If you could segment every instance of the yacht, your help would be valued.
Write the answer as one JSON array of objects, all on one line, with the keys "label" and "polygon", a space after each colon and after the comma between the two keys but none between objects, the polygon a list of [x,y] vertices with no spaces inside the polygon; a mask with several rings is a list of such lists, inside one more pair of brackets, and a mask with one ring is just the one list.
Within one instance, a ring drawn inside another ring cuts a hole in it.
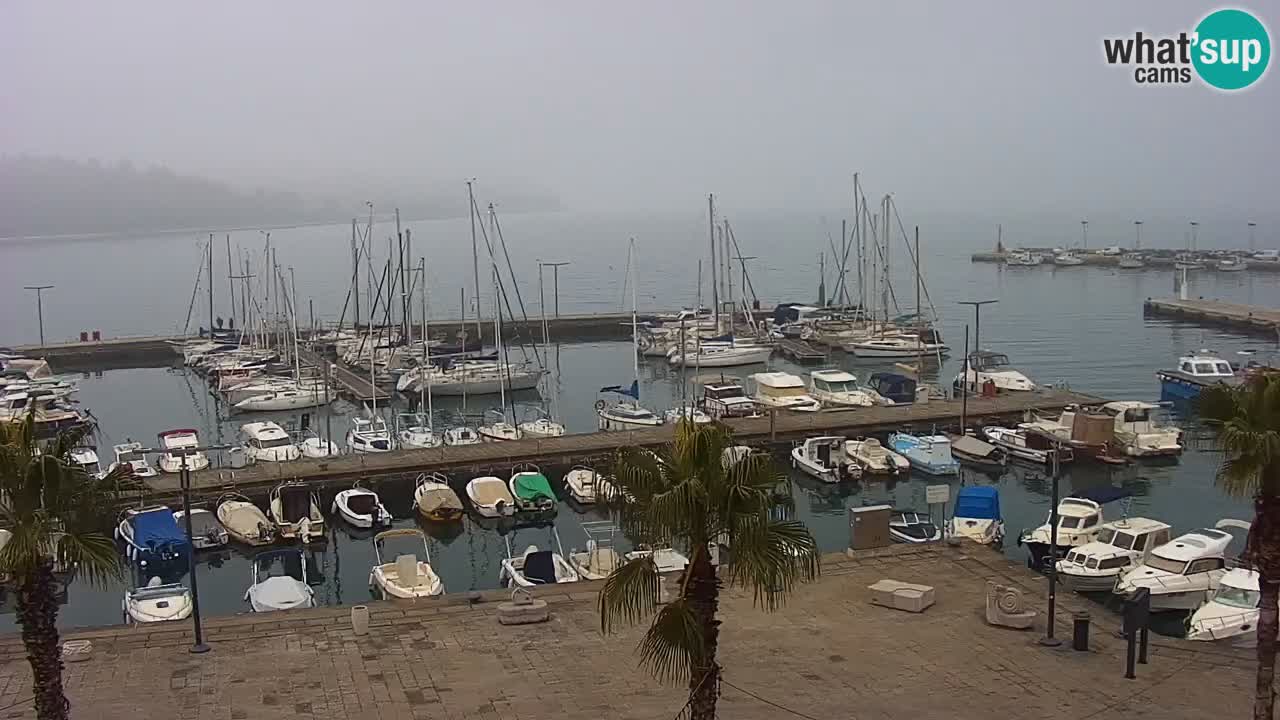
[{"label": "yacht", "polygon": [[1026,375],[1012,367],[1006,354],[987,351],[977,351],[970,354],[964,370],[955,380],[955,386],[958,390],[963,383],[969,383],[971,393],[980,393],[985,385],[991,383],[997,391],[1031,391],[1036,389],[1036,385]]},{"label": "yacht", "polygon": [[519,423],[518,428],[522,436],[530,438],[546,438],[563,436],[566,432],[565,426],[561,423],[557,422],[539,408],[537,418]]},{"label": "yacht", "polygon": [[291,381],[262,393],[245,397],[232,405],[235,410],[243,412],[263,412],[295,410],[323,406],[337,395],[328,391],[323,382],[309,383],[305,381]]},{"label": "yacht", "polygon": [[604,400],[597,401],[596,406],[599,430],[630,430],[663,425],[663,418],[638,403],[638,383],[633,382],[629,389],[614,386],[602,388],[601,392],[610,392],[632,398],[631,401],[608,402]]},{"label": "yacht", "polygon": [[515,425],[508,421],[504,410],[490,410],[485,413],[487,418],[492,421],[478,427],[477,430],[483,441],[488,442],[495,442],[521,439],[521,432]]},{"label": "yacht", "polygon": [[141,443],[133,441],[113,446],[113,453],[116,461],[108,468],[108,472],[114,471],[118,466],[127,465],[135,478],[143,478],[154,477],[158,475],[156,469],[150,466],[144,453],[142,453],[143,447]]},{"label": "yacht", "polygon": [[694,348],[682,350],[679,346],[672,348],[668,356],[668,362],[673,367],[701,367],[705,368],[732,367],[766,363],[772,354],[773,346],[750,343],[736,343],[731,341],[727,343],[701,343]]},{"label": "yacht", "polygon": [[1238,256],[1233,256],[1218,261],[1216,265],[1217,270],[1221,272],[1238,272],[1246,270],[1249,266],[1247,261],[1243,258]]},{"label": "yacht", "polygon": [[[180,473],[183,468],[184,454],[172,451],[198,447],[199,443],[196,429],[176,429],[159,433],[158,438],[161,447],[167,451],[159,457],[157,464],[162,472],[171,473]],[[208,456],[202,451],[197,451],[185,455],[186,467],[187,471],[199,471],[207,468],[210,463]]]},{"label": "yacht", "polygon": [[1074,461],[1074,453],[1071,446],[1059,443],[1056,448],[1052,442],[1031,430],[1026,422],[1013,429],[994,426],[982,427],[982,433],[990,443],[1002,449],[1011,457],[1037,464],[1045,465],[1052,464],[1055,454],[1059,463],[1068,463]]},{"label": "yacht", "polygon": [[1191,400],[1197,398],[1203,388],[1222,384],[1231,385],[1239,384],[1241,380],[1229,362],[1219,357],[1211,351],[1202,349],[1196,354],[1179,357],[1177,368],[1172,370],[1159,370],[1156,374],[1161,383],[1162,397],[1180,400]]},{"label": "yacht", "polygon": [[491,361],[465,361],[443,370],[430,364],[405,372],[396,383],[397,391],[408,394],[418,394],[425,383],[430,385],[432,392],[436,397],[493,394],[500,394],[504,391],[530,390],[536,388],[544,372],[541,368]]},{"label": "yacht", "polygon": [[956,494],[953,516],[948,525],[948,535],[967,539],[982,545],[1003,546],[1005,527],[1001,512],[998,489],[992,486],[982,486],[968,485],[960,488]]},{"label": "yacht", "polygon": [[301,450],[281,427],[273,422],[265,421],[247,423],[241,426],[240,431],[244,439],[244,450],[246,457],[255,462],[283,462],[296,460],[301,457]]},{"label": "yacht", "polygon": [[1104,522],[1102,504],[1128,496],[1128,492],[1108,486],[1080,492],[1059,501],[1058,510],[1057,545],[1053,547],[1053,532],[1048,520],[1042,525],[1030,531],[1024,532],[1018,539],[1018,544],[1028,549],[1028,565],[1034,569],[1046,569],[1048,558],[1059,559],[1071,549],[1085,545],[1095,540]]},{"label": "yacht", "polygon": [[1163,410],[1159,405],[1137,401],[1118,401],[1102,404],[1101,411],[1114,417],[1113,443],[1122,449],[1125,455],[1136,457],[1175,456],[1182,452],[1181,431],[1178,427],[1159,422],[1157,415]]},{"label": "yacht", "polygon": [[1085,260],[1073,251],[1066,251],[1057,255],[1053,259],[1054,266],[1079,266],[1085,264]]},{"label": "yacht", "polygon": [[391,436],[382,417],[376,415],[372,417],[352,417],[351,426],[346,436],[346,442],[349,451],[355,453],[379,453],[388,452],[394,448]]},{"label": "yacht", "polygon": [[783,372],[764,372],[750,375],[749,379],[755,383],[756,389],[753,400],[764,409],[806,412],[813,412],[819,409],[819,402],[809,395],[803,381],[798,376]]},{"label": "yacht", "polygon": [[1093,541],[1069,550],[1056,565],[1058,578],[1066,587],[1081,592],[1111,592],[1121,577],[1148,559],[1155,547],[1169,543],[1170,525],[1156,520],[1136,517],[1104,523]]},{"label": "yacht", "polygon": [[952,455],[951,443],[948,437],[942,434],[919,436],[901,432],[891,434],[888,439],[889,446],[893,451],[906,458],[913,469],[932,475],[959,475],[960,465]]},{"label": "yacht", "polygon": [[1258,572],[1247,568],[1235,568],[1224,574],[1210,599],[1193,613],[1188,623],[1186,636],[1188,640],[1201,641],[1228,642],[1240,647],[1255,647],[1257,639],[1257,627],[1259,620],[1259,605],[1261,597]]},{"label": "yacht", "polygon": [[843,370],[829,369],[812,371],[809,375],[809,385],[810,395],[818,401],[822,407],[871,407],[877,404],[871,393],[859,386],[856,376]]},{"label": "yacht", "polygon": [[702,411],[717,421],[726,418],[754,416],[758,411],[755,402],[747,396],[744,387],[738,383],[728,382],[722,381],[704,385],[702,398],[700,403]]},{"label": "yacht", "polygon": [[1204,267],[1203,263],[1192,253],[1179,253],[1175,258],[1175,270],[1193,270],[1200,269]]},{"label": "yacht", "polygon": [[841,436],[821,436],[806,439],[800,444],[794,447],[791,452],[792,466],[824,482],[835,483],[861,475],[860,467],[852,463],[845,453],[845,438]]},{"label": "yacht", "polygon": [[851,463],[860,468],[864,474],[896,474],[908,472],[911,466],[906,458],[887,448],[874,438],[847,440],[844,445],[844,453]]},{"label": "yacht", "polygon": [[1208,600],[1217,588],[1223,576],[1228,572],[1226,552],[1234,537],[1220,528],[1226,523],[1237,524],[1241,521],[1222,521],[1216,528],[1201,528],[1179,536],[1155,548],[1143,563],[1126,573],[1116,585],[1114,592],[1119,595],[1127,595],[1141,587],[1147,588],[1150,594],[1150,607],[1152,611],[1193,611]]}]

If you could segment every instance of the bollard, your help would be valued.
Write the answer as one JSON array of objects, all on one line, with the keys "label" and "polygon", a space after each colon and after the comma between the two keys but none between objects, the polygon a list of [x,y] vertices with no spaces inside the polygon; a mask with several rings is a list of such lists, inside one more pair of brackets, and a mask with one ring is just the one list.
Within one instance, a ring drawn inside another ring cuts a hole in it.
[{"label": "bollard", "polygon": [[1073,612],[1073,635],[1072,646],[1075,651],[1088,651],[1089,644],[1090,615],[1087,611]]}]

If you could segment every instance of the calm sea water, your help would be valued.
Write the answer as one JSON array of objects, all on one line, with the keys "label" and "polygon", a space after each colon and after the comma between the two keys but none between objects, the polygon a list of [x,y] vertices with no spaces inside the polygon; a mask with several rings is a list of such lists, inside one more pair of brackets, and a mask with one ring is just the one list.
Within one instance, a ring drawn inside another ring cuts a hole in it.
[{"label": "calm sea water", "polygon": [[[992,245],[987,223],[970,219],[936,226],[921,225],[925,283],[957,358],[971,313],[959,300],[999,298],[982,316],[982,346],[1006,352],[1031,377],[1112,398],[1156,399],[1160,391],[1152,372],[1186,351],[1207,347],[1225,353],[1274,347],[1273,341],[1142,317],[1142,299],[1172,294],[1171,272],[1126,273],[1104,268],[1012,269],[968,262],[969,253]],[[53,339],[96,328],[114,334],[154,334],[182,329],[199,260],[193,237],[164,236],[46,244],[10,243],[0,248],[0,300],[12,309],[34,304],[14,287],[48,281],[59,285],[45,297],[46,336]],[[503,225],[530,312],[537,313],[536,259],[573,261],[560,272],[561,311],[612,311],[621,308],[626,236],[637,235],[641,309],[693,304],[697,288],[696,258],[705,246],[705,218],[688,217],[614,219],[563,214],[509,217]],[[163,428],[193,426],[208,440],[231,441],[245,417],[224,417],[198,378],[180,370],[137,369],[82,376],[79,399],[101,421],[99,443],[105,463],[111,445],[129,437],[149,442]],[[1182,532],[1227,517],[1247,517],[1248,503],[1225,495],[1213,485],[1219,455],[1193,448],[1176,464],[1139,464],[1116,469],[1082,465],[1063,472],[1062,492],[1103,484],[1123,485],[1134,493],[1127,512],[1158,518]],[[761,256],[749,266],[753,285],[765,302],[814,299],[819,255],[827,233],[815,215],[758,214],[741,218],[735,228],[742,253]],[[597,388],[630,380],[631,350],[629,343],[561,343],[551,351],[560,369],[550,386],[519,399],[549,406],[574,431],[592,430]],[[302,307],[312,298],[318,316],[335,320],[346,294],[350,228],[332,227],[272,231],[280,263],[295,268]],[[797,516],[811,528],[825,551],[843,549],[848,541],[847,508],[871,500],[923,507],[925,480],[915,477],[892,483],[828,486],[793,476]],[[431,539],[432,560],[450,592],[494,588],[508,539],[517,553],[529,544],[549,545],[547,530],[521,530],[508,537],[468,522],[459,535]],[[370,536],[333,523],[328,541],[308,551],[310,574],[322,604],[350,604],[370,599],[367,576],[374,559]],[[415,252],[428,251],[434,316],[458,315],[458,289],[470,275],[470,240],[463,222],[413,223]],[[1049,481],[1043,473],[1016,467],[999,480],[965,472],[961,482],[998,483],[1010,536],[1006,554],[1023,557],[1012,540],[1021,529],[1041,523],[1049,509]],[[251,580],[248,555],[233,548],[200,558],[202,608],[211,615],[247,611],[243,595]],[[1272,306],[1280,305],[1280,276],[1204,273],[1193,281],[1192,294]],[[119,622],[122,585],[96,589],[76,579],[59,620],[68,628]],[[643,398],[654,407],[665,408],[681,395],[680,376],[660,363],[641,367]],[[413,524],[410,482],[396,479],[374,484],[401,526]],[[34,308],[0,316],[0,338],[12,344],[36,338]],[[597,518],[563,505],[555,522],[566,549],[584,544],[580,522]],[[341,441],[352,405],[340,402],[312,419]],[[914,306],[914,285],[904,269],[894,283],[901,308]],[[224,249],[215,254],[220,314],[226,315]],[[831,362],[862,374],[879,368],[836,353]],[[0,631],[13,629],[12,599],[3,597]],[[261,235],[240,233],[231,242],[260,247]],[[462,411],[458,401],[437,401],[440,414]],[[498,399],[473,399],[466,411],[475,414]],[[953,359],[938,374],[950,379],[959,367]],[[276,413],[271,419],[288,423],[297,416]],[[1192,432],[1198,430],[1194,418],[1180,418]],[[208,316],[197,299],[195,317]],[[390,231],[391,225],[379,225],[374,236]],[[548,469],[555,484],[560,470]]]}]

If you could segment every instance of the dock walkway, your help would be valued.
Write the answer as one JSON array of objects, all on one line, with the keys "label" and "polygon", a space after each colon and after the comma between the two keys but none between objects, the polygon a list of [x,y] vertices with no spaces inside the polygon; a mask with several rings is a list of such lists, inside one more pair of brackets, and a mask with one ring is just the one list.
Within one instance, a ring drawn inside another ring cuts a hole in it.
[{"label": "dock walkway", "polygon": [[777,350],[785,357],[795,362],[803,364],[825,361],[827,355],[824,351],[803,340],[784,339],[778,341],[776,345]]},{"label": "dock walkway", "polygon": [[1261,332],[1273,335],[1280,329],[1280,309],[1204,299],[1148,299],[1144,303],[1144,312],[1151,315],[1173,317],[1210,325],[1226,326]]},{"label": "dock walkway", "polygon": [[327,363],[331,367],[330,376],[338,384],[340,392],[359,402],[365,403],[375,399],[380,402],[388,400],[390,395],[385,391],[379,389],[367,378],[361,376],[337,363],[329,363],[311,350],[299,349],[299,358],[301,362],[322,370]]}]

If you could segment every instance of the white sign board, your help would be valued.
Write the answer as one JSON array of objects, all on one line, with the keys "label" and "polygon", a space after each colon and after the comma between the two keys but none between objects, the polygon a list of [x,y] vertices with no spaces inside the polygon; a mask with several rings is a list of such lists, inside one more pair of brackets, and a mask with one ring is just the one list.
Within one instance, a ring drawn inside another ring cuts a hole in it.
[{"label": "white sign board", "polygon": [[928,505],[943,504],[949,503],[950,489],[949,485],[930,485],[926,487],[926,501]]}]

